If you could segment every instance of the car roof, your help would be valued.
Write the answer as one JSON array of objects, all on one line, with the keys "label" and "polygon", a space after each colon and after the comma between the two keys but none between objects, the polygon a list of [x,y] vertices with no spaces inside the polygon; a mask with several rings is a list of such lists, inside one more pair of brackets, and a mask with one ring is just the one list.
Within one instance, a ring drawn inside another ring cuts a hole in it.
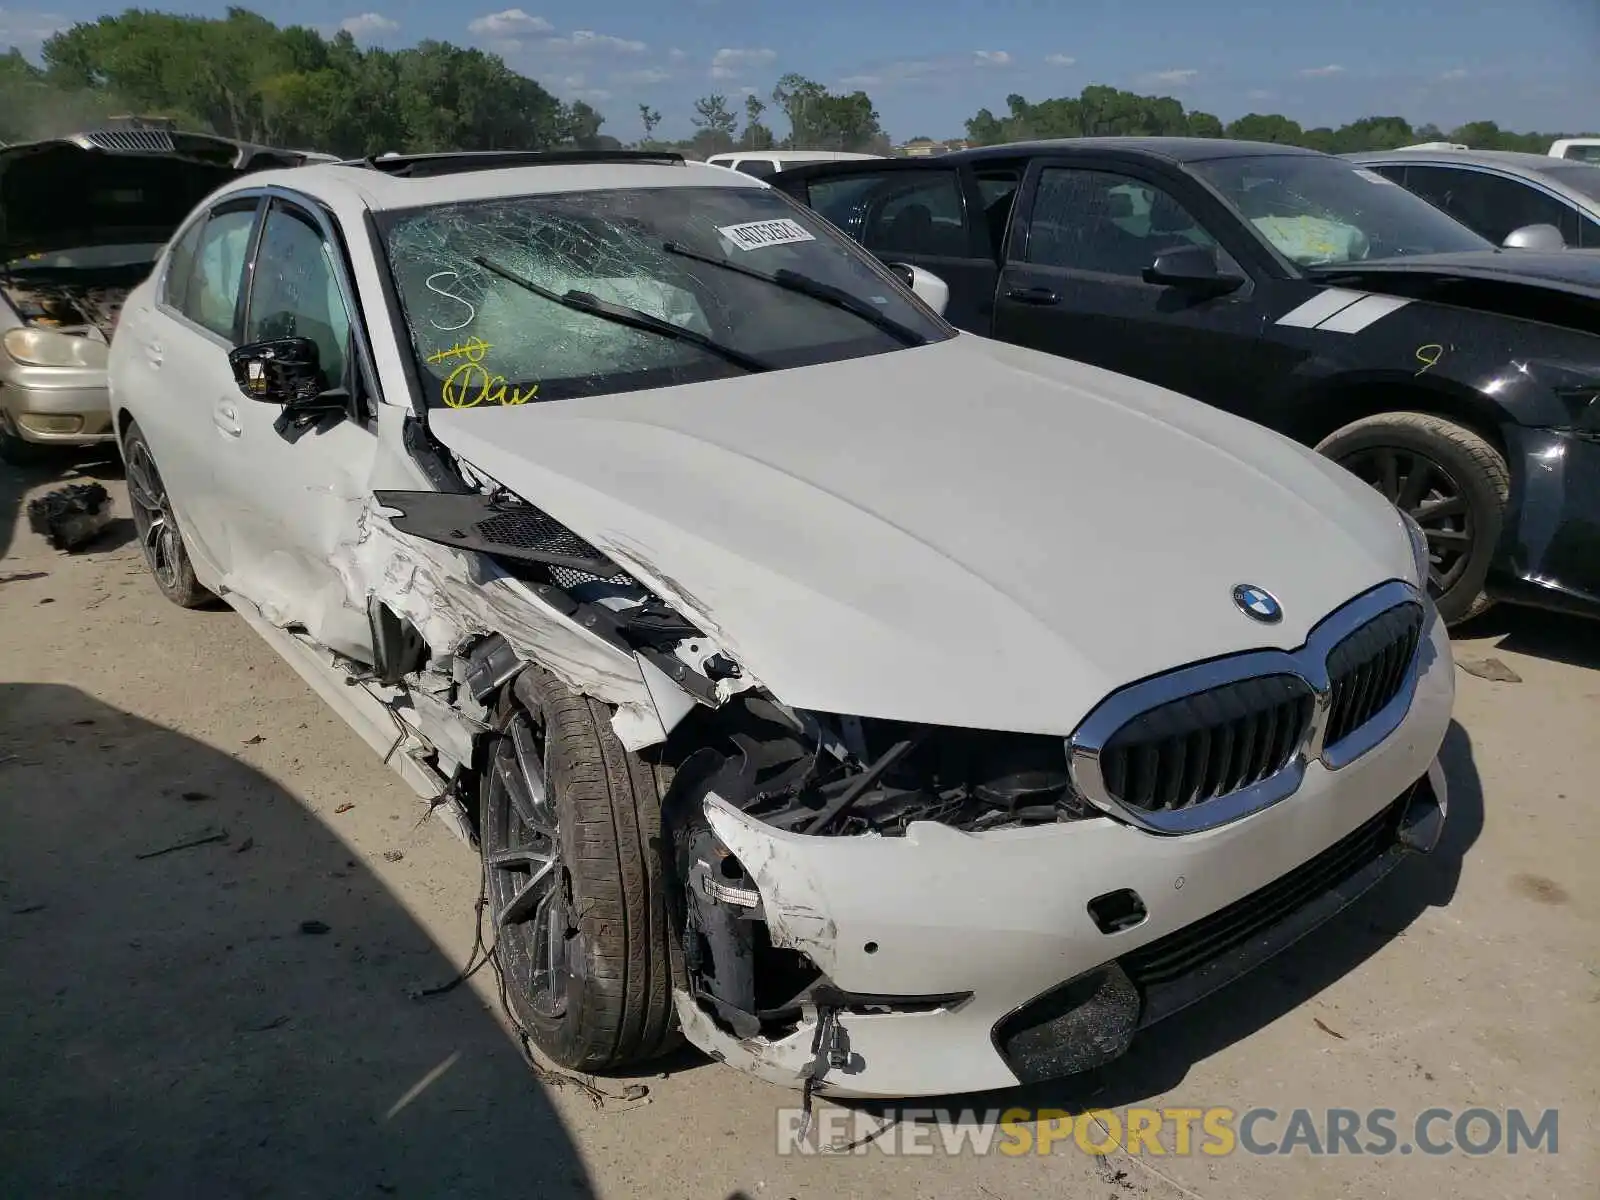
[{"label": "car roof", "polygon": [[1342,156],[1352,161],[1361,162],[1390,162],[1429,161],[1467,165],[1494,165],[1522,172],[1541,172],[1565,164],[1568,160],[1556,159],[1544,154],[1491,150],[1398,149],[1385,151],[1357,152]]},{"label": "car roof", "polygon": [[1311,157],[1330,157],[1317,150],[1283,144],[1219,138],[1134,136],[1105,136],[1022,141],[957,151],[930,160],[942,164],[1048,153],[1089,153],[1100,151],[1141,154],[1181,163],[1270,155],[1295,155]]},{"label": "car roof", "polygon": [[[373,212],[514,196],[628,188],[691,187],[768,188],[763,180],[701,163],[657,159],[596,156],[590,161],[552,154],[547,162],[534,162],[531,155],[507,154],[507,166],[495,166],[491,155],[394,156],[384,159],[354,160],[260,172],[242,179],[228,191],[274,186],[297,191],[330,203],[354,202]],[[413,177],[402,172],[406,161],[444,166]],[[458,170],[448,160],[459,157],[463,166]]]}]

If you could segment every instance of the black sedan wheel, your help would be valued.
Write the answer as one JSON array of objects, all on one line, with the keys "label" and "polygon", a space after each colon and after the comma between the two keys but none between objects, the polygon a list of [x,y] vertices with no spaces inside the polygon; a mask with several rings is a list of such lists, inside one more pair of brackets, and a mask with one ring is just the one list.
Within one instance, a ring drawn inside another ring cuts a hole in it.
[{"label": "black sedan wheel", "polygon": [[1509,472],[1499,451],[1475,432],[1431,414],[1399,412],[1379,414],[1348,424],[1322,441],[1316,449],[1338,462],[1414,518],[1425,533],[1430,553],[1429,591],[1447,625],[1478,615],[1491,605],[1482,590],[1500,534],[1509,493]]},{"label": "black sedan wheel", "polygon": [[123,447],[129,503],[135,527],[148,568],[159,589],[173,603],[186,608],[200,607],[212,601],[212,595],[197,582],[166,490],[147,443],[137,425],[130,425],[123,439]]},{"label": "black sedan wheel", "polygon": [[572,692],[547,673],[530,665],[503,700],[482,785],[479,832],[488,900],[509,1004],[539,1049],[562,1066],[585,1071],[615,1070],[657,1057],[679,1043],[671,997],[676,948],[660,858],[660,797],[669,775],[620,746],[603,705]]}]

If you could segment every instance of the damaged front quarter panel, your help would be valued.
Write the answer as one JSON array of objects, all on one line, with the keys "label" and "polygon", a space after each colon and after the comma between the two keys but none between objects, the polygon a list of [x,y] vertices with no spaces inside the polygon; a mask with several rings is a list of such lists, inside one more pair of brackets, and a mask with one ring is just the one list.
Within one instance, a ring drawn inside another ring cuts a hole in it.
[{"label": "damaged front quarter panel", "polygon": [[710,639],[641,586],[616,563],[534,507],[497,487],[485,492],[460,493],[376,491],[354,552],[375,596],[413,624],[430,646],[459,649],[482,636],[498,632],[523,661],[535,661],[573,688],[614,707],[612,726],[625,747],[634,750],[661,743],[696,704],[713,708],[756,683]]}]

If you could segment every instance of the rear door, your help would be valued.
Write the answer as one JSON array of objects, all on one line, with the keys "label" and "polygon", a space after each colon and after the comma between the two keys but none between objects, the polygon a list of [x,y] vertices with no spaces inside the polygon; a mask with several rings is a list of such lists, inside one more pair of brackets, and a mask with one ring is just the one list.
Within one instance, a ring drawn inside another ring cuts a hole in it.
[{"label": "rear door", "polygon": [[806,204],[886,263],[903,262],[931,272],[949,284],[950,298],[945,317],[958,328],[984,334],[990,333],[997,264],[975,178],[958,165],[898,160],[832,163],[779,173],[772,185]]},{"label": "rear door", "polygon": [[[996,306],[995,337],[1136,377],[1229,409],[1256,378],[1264,318],[1259,299],[1262,283],[1254,263],[1261,252],[1244,238],[1224,209],[1187,176],[1129,160],[1084,156],[1036,159],[1030,164],[1009,236]],[[1244,286],[1224,296],[1206,296],[1143,280],[1143,272],[1162,251],[1197,244],[1214,250],[1220,271],[1245,278]]]},{"label": "rear door", "polygon": [[230,558],[228,521],[215,502],[216,489],[214,408],[218,397],[234,386],[225,355],[234,346],[249,252],[264,199],[257,193],[230,196],[204,213],[179,235],[157,281],[153,306],[124,314],[116,337],[134,342],[119,385],[139,394],[138,407],[143,428],[191,551],[217,576]]}]

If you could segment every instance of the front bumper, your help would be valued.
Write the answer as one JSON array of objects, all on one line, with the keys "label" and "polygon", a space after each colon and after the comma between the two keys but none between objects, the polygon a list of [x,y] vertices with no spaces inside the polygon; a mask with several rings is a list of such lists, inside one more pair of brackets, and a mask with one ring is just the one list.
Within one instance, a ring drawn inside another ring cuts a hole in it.
[{"label": "front bumper", "polygon": [[1600,442],[1558,430],[1508,426],[1506,432],[1515,482],[1515,496],[1486,590],[1496,598],[1591,616],[1600,616]]},{"label": "front bumper", "polygon": [[88,445],[115,440],[105,370],[31,366],[7,360],[0,364],[0,419],[6,431],[29,443],[63,445]]},{"label": "front bumper", "polygon": [[[902,1097],[994,1090],[1060,1072],[1067,1026],[1056,1026],[1064,982],[1087,981],[1074,999],[1116,1003],[1123,982],[1097,983],[1093,972],[1113,961],[1131,965],[1126,980],[1144,979],[1133,1023],[1145,1026],[1226,982],[1325,919],[1385,873],[1399,857],[1398,825],[1381,820],[1405,796],[1425,826],[1406,835],[1410,844],[1428,848],[1448,800],[1438,757],[1454,701],[1453,663],[1442,623],[1434,619],[1422,647],[1418,682],[1408,714],[1388,740],[1337,772],[1313,762],[1294,795],[1234,824],[1183,836],[1159,836],[1106,818],[972,835],[931,823],[912,824],[904,837],[812,837],[776,831],[712,797],[705,806],[712,829],[755,881],[773,944],[803,951],[838,989],[876,1001],[834,1011],[833,1063],[821,1071],[815,1012],[788,1036],[737,1038],[681,990],[674,998],[687,1039],[715,1057],[782,1086],[800,1087],[810,1075],[822,1095]],[[1197,955],[1183,934],[1251,897],[1276,909],[1223,957]],[[1132,927],[1104,934],[1089,911],[1089,901],[1123,890],[1136,892],[1148,916]],[[1350,871],[1330,873],[1312,862],[1342,846]],[[1290,875],[1308,895],[1264,892]],[[1100,1029],[1112,1057],[1126,1044]],[[1357,833],[1366,828],[1361,861],[1351,858]]]}]

